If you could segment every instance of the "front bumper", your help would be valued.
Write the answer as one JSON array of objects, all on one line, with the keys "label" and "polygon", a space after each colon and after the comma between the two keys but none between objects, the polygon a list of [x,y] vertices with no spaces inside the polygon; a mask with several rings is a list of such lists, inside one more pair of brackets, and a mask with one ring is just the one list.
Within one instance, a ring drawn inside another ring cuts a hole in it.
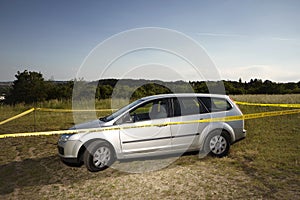
[{"label": "front bumper", "polygon": [[60,157],[64,159],[76,159],[78,158],[78,154],[79,150],[82,145],[82,143],[80,141],[76,140],[69,140],[71,141],[62,142],[58,142],[58,147],[57,145],[58,151],[59,158]]},{"label": "front bumper", "polygon": [[80,162],[77,158],[64,158],[60,157],[61,161],[65,164],[69,166],[78,166],[81,164],[81,160]]}]

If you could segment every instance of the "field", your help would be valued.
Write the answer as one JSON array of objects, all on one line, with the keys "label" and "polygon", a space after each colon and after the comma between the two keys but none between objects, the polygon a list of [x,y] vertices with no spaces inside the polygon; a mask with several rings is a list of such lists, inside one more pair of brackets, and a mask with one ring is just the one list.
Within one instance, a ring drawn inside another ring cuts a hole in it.
[{"label": "field", "polygon": [[[289,115],[257,119],[246,120],[247,138],[231,147],[230,156],[221,159],[209,157],[200,160],[196,154],[188,154],[181,157],[169,166],[158,171],[136,174],[119,171],[111,168],[98,173],[89,173],[84,166],[79,168],[73,167],[68,167],[61,163],[57,155],[56,147],[58,136],[17,138],[0,139],[0,199],[126,199],[130,198],[135,199],[300,199],[300,114]],[[0,126],[0,133],[28,132],[66,129],[74,124],[72,114],[68,113],[43,112],[39,111]],[[300,103],[300,95],[248,95],[246,96],[231,96],[235,100],[240,101],[270,103]],[[15,115],[32,107],[28,105],[5,106],[0,107],[0,121]],[[269,107],[239,106],[244,113],[252,113],[279,110],[284,108]],[[71,102],[50,101],[36,106],[54,108],[71,108]],[[110,104],[109,99],[97,103],[97,108],[108,108]],[[130,161],[135,165],[141,165],[142,161]],[[126,161],[115,165],[128,165]],[[154,161],[148,160],[146,164],[151,165]],[[109,114],[98,112],[99,116]]]}]

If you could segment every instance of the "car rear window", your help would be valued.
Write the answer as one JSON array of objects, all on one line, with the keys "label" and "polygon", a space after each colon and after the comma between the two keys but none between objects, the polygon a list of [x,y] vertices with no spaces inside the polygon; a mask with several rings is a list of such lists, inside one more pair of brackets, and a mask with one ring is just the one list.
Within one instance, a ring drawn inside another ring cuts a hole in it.
[{"label": "car rear window", "polygon": [[211,97],[213,98],[207,97],[201,97],[200,99],[209,111],[209,112],[213,112],[226,111],[231,109],[232,108],[231,104],[225,99],[223,98]]},{"label": "car rear window", "polygon": [[200,99],[196,98],[185,97],[183,98],[175,98],[174,101],[174,116],[178,116],[193,115],[203,113],[207,113],[208,111],[205,107],[199,100]]}]

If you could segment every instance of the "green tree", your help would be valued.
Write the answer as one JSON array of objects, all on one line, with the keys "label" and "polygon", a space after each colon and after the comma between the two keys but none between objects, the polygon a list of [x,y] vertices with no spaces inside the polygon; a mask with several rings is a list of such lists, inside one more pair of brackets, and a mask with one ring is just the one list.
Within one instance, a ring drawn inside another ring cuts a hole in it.
[{"label": "green tree", "polygon": [[101,99],[106,99],[111,97],[113,91],[113,87],[109,85],[98,85],[96,93],[96,98]]},{"label": "green tree", "polygon": [[46,82],[47,92],[47,98],[46,100],[56,99],[61,100],[66,99],[68,100],[72,98],[73,87],[74,83],[73,81],[63,82],[62,83],[53,81],[48,81]]},{"label": "green tree", "polygon": [[25,70],[24,72],[20,72],[18,71],[16,75],[15,74],[16,79],[13,83],[12,87],[7,97],[7,102],[11,104],[22,103],[22,102],[26,103],[30,103],[44,101],[47,97],[47,88],[42,74],[37,72],[33,72]]}]

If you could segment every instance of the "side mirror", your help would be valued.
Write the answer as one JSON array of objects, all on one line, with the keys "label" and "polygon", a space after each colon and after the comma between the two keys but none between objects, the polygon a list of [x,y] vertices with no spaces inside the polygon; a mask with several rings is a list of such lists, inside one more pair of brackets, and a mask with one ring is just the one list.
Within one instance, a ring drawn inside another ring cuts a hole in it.
[{"label": "side mirror", "polygon": [[139,119],[136,113],[134,113],[132,117],[132,121],[135,122],[139,120]]},{"label": "side mirror", "polygon": [[131,117],[129,113],[127,113],[124,115],[123,122],[126,123],[130,123],[134,122],[134,117]]}]

